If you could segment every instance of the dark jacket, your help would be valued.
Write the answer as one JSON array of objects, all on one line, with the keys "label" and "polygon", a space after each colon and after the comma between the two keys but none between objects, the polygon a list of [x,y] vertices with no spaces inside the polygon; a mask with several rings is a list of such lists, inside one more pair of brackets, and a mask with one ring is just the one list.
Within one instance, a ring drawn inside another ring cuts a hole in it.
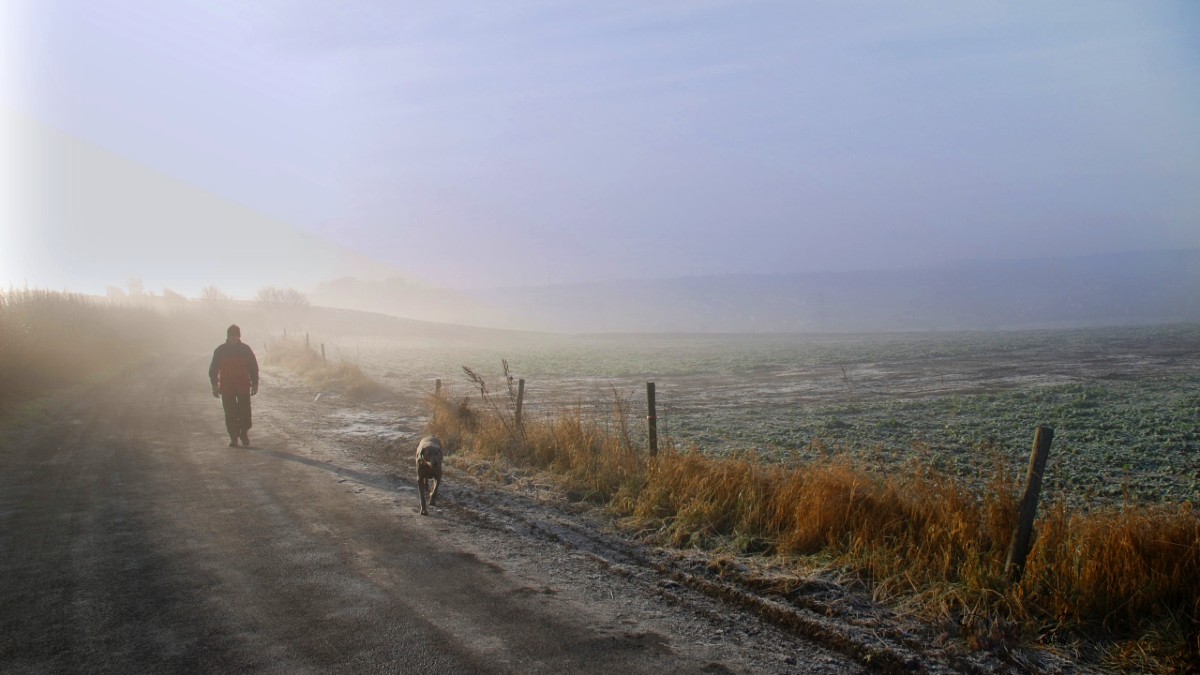
[{"label": "dark jacket", "polygon": [[249,395],[251,387],[257,387],[259,376],[259,369],[255,355],[249,346],[239,341],[231,342],[226,341],[215,349],[209,371],[209,378],[214,388],[218,388],[221,395]]}]

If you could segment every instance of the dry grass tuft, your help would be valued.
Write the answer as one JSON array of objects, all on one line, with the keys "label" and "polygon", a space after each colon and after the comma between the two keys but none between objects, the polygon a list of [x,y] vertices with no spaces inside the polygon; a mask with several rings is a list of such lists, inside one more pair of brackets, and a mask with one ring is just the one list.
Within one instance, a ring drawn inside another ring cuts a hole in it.
[{"label": "dry grass tuft", "polygon": [[553,419],[525,421],[518,427],[512,410],[492,400],[488,390],[472,380],[480,391],[483,406],[473,408],[470,397],[455,399],[445,387],[440,395],[430,397],[431,411],[430,430],[441,437],[451,451],[463,448],[477,456],[545,470],[557,475],[572,498],[598,503],[609,503],[622,491],[630,489],[629,483],[645,476],[644,461],[627,433],[609,433],[597,422],[585,419],[578,409],[567,410]]},{"label": "dry grass tuft", "polygon": [[386,395],[388,391],[385,386],[367,376],[357,364],[343,361],[335,362],[328,362],[315,350],[298,340],[268,340],[263,360],[265,364],[278,365],[300,375],[309,383],[324,390],[334,390],[342,392],[349,398],[356,401],[363,401],[376,399]]},{"label": "dry grass tuft", "polygon": [[1022,616],[1039,619],[1043,631],[1078,630],[1114,636],[1120,640],[1114,652],[1116,665],[1142,668],[1147,661],[1166,663],[1181,673],[1200,671],[1200,521],[1191,504],[1150,506],[1127,506],[1090,513],[1071,512],[1057,507],[1039,520],[1040,535],[1032,550],[1022,583],[1013,591]]},{"label": "dry grass tuft", "polygon": [[726,458],[707,456],[695,448],[679,452],[667,438],[658,457],[648,458],[630,438],[628,406],[616,401],[608,430],[570,407],[552,418],[527,421],[517,430],[511,409],[489,399],[490,393],[476,381],[484,404],[474,408],[469,397],[431,396],[431,431],[473,456],[533,467],[557,476],[570,497],[606,506],[626,526],[661,544],[718,551],[798,557],[817,556],[868,584],[877,598],[897,602],[959,627],[967,643],[979,649],[1007,649],[1020,642],[1051,643],[1087,639],[1110,643],[1109,660],[1124,667],[1169,671],[1200,667],[1200,519],[1190,506],[1128,507],[1113,511],[1075,512],[1061,506],[1045,509],[1036,526],[1036,540],[1020,584],[1008,584],[1003,570],[1016,518],[1020,482],[994,452],[982,470],[990,472],[989,486],[977,494],[961,482],[916,460],[905,472],[883,477],[834,452],[826,461],[792,466],[764,462],[752,454]]}]

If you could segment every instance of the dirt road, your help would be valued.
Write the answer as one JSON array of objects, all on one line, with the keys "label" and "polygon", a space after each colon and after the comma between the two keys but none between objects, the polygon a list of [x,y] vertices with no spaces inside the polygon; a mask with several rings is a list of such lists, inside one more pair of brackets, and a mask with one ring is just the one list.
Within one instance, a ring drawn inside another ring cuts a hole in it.
[{"label": "dirt road", "polygon": [[417,515],[411,479],[399,467],[361,458],[352,441],[318,431],[311,392],[279,373],[264,375],[249,448],[227,448],[220,407],[209,395],[204,354],[166,356],[77,398],[48,423],[6,430],[0,437],[0,670],[7,672],[165,672],[169,671],[366,672],[622,672],[862,672],[859,662],[727,609],[691,603],[666,582],[621,569],[624,563],[572,545],[568,537],[521,537],[538,524],[505,525],[513,510],[464,485],[448,484],[446,504],[427,519]]}]

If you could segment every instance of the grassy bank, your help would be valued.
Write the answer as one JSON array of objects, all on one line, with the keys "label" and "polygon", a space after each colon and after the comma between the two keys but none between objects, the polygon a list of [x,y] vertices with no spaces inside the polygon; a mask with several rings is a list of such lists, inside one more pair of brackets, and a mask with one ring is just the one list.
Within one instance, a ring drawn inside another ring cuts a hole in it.
[{"label": "grassy bank", "polygon": [[[279,318],[253,303],[191,301],[148,296],[116,302],[101,298],[46,290],[0,290],[0,418],[71,387],[97,382],[164,351],[208,352],[223,340],[227,325],[237,322],[250,339],[265,334]],[[54,406],[54,401],[42,400],[40,405]],[[203,370],[197,375],[203,382]]]},{"label": "grassy bank", "polygon": [[0,293],[0,398],[0,415],[35,399],[63,388],[95,380],[119,371],[147,356],[166,342],[167,324],[162,314],[146,308],[114,306],[104,301],[77,295],[37,290],[8,290]]},{"label": "grassy bank", "polygon": [[310,384],[322,390],[335,390],[355,401],[373,400],[387,393],[386,387],[364,374],[357,364],[344,361],[330,362],[302,340],[281,338],[268,340],[263,360],[265,364],[280,366],[301,376]]},{"label": "grassy bank", "polygon": [[[120,304],[94,297],[51,291],[25,289],[0,292],[0,417],[18,407],[65,388],[98,380],[120,371],[166,348],[207,351],[223,340],[225,329],[230,323],[238,323],[247,337],[263,336],[280,317],[251,303],[178,303],[174,306],[152,302]],[[326,361],[301,341],[267,340],[265,362],[278,364],[302,375],[313,385],[342,392],[355,400],[368,400],[386,391],[382,385],[364,375],[358,364]]]},{"label": "grassy bank", "polygon": [[1021,582],[1010,586],[1004,574],[1005,559],[1016,516],[1020,470],[1004,466],[997,455],[977,468],[988,475],[986,490],[972,490],[962,481],[915,458],[905,471],[886,476],[873,472],[842,453],[821,451],[821,461],[768,462],[751,455],[717,458],[665,442],[659,456],[650,459],[631,439],[629,408],[614,397],[612,420],[603,425],[569,409],[556,416],[516,424],[511,402],[475,383],[482,396],[453,397],[446,391],[431,399],[431,430],[461,452],[553,473],[570,497],[603,506],[625,527],[658,544],[769,556],[784,566],[838,571],[864,583],[878,597],[916,610],[963,636],[972,647],[1002,650],[1020,644],[1044,644],[1067,648],[1103,645],[1103,660],[1110,665],[1168,671],[1200,668],[1200,519],[1190,506],[1125,506],[1093,511],[1047,508],[1036,525],[1036,539]]}]

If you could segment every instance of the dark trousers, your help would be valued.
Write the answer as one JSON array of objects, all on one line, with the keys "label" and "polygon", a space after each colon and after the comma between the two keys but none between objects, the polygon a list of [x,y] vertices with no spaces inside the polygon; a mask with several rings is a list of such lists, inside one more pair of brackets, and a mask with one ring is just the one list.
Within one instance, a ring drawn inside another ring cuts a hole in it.
[{"label": "dark trousers", "polygon": [[250,429],[252,425],[251,416],[251,395],[247,392],[242,394],[221,395],[222,403],[225,415],[225,421],[227,430],[231,439],[235,438]]}]

